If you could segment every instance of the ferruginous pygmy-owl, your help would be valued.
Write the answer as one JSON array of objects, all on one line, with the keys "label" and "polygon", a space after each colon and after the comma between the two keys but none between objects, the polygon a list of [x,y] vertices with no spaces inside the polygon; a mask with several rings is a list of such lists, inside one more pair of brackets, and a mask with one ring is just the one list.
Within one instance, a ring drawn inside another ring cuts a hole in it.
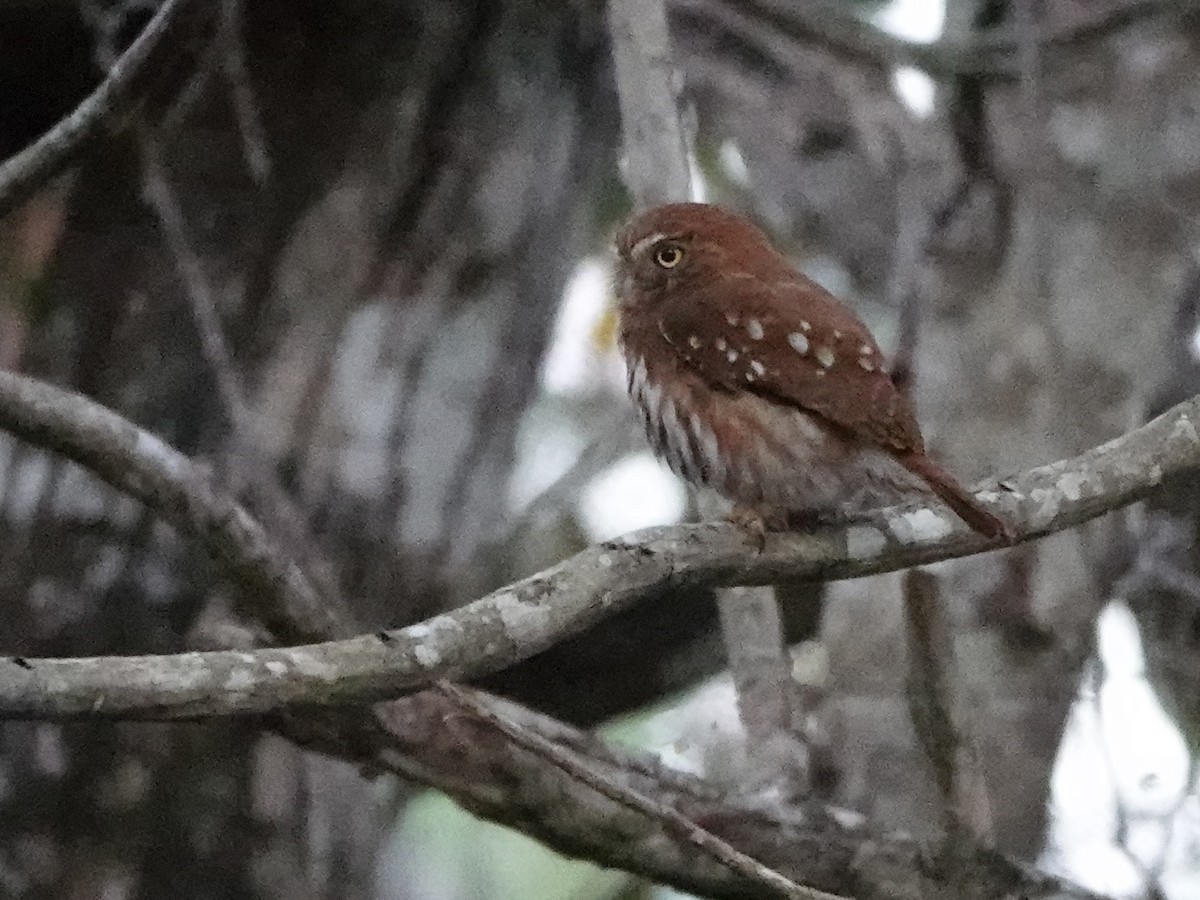
[{"label": "ferruginous pygmy-owl", "polygon": [[748,220],[709,204],[662,205],[634,218],[617,234],[620,338],[628,370],[629,391],[639,409],[651,444],[677,474],[694,484],[708,486],[735,503],[734,518],[774,529],[814,519],[841,520],[932,491],[973,529],[989,537],[1008,537],[1008,528],[925,453],[922,436],[908,400],[890,378],[882,354],[865,325],[836,298],[796,270]]}]

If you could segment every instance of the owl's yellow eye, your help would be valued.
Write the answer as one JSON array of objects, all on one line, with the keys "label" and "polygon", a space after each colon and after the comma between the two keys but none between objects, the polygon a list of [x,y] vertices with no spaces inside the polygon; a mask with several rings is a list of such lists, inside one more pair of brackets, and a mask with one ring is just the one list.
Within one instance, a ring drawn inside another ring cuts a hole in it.
[{"label": "owl's yellow eye", "polygon": [[676,267],[681,262],[684,257],[684,252],[682,248],[675,244],[666,244],[656,249],[654,256],[654,260],[661,268],[670,269]]}]

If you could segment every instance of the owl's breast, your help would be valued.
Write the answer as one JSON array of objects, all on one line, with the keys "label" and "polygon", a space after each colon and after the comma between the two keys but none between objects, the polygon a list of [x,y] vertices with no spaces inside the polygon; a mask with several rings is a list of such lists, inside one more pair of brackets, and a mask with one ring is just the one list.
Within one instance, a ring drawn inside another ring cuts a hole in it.
[{"label": "owl's breast", "polygon": [[733,391],[707,384],[697,373],[670,356],[638,352],[638,346],[625,345],[629,390],[652,448],[676,474],[695,485],[711,488],[735,503],[769,507],[789,513],[840,512],[885,505],[914,490],[914,478],[887,453],[852,442],[818,416],[797,407],[784,405],[745,390]]}]

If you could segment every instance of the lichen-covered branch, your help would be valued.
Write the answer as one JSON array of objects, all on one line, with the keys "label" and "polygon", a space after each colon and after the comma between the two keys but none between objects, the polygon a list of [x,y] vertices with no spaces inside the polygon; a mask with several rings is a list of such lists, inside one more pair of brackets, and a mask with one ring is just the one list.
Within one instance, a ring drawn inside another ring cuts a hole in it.
[{"label": "lichen-covered branch", "polygon": [[[771,535],[761,552],[754,538],[735,526],[721,522],[659,528],[594,546],[543,572],[503,588],[465,606],[406,628],[298,647],[118,658],[8,660],[0,663],[0,716],[35,718],[97,715],[165,719],[269,711],[287,707],[372,702],[418,690],[438,680],[475,677],[528,657],[634,603],[653,597],[668,603],[674,587],[770,584],[791,580],[824,580],[864,576],[987,551],[995,548],[941,507],[905,506],[880,511],[875,521],[798,533]],[[11,373],[0,373],[0,426],[40,446],[60,452],[152,506],[176,526],[200,539],[255,605],[267,608],[282,637],[334,634],[330,611],[297,569],[280,556],[257,522],[208,483],[184,456],[116,414],[80,396]],[[1142,498],[1168,475],[1200,469],[1200,398],[1191,398],[1137,430],[1085,453],[1005,479],[978,496],[1011,523],[1019,542],[1065,529]]]}]

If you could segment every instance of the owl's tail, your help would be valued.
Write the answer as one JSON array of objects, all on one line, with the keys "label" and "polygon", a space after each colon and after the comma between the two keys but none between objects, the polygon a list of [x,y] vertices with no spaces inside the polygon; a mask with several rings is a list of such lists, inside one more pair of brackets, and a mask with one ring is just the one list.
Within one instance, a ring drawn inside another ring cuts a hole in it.
[{"label": "owl's tail", "polygon": [[936,495],[952,509],[971,529],[988,538],[1001,538],[1010,542],[1014,534],[1005,522],[981,506],[973,495],[923,452],[902,454],[898,458],[902,465],[926,482]]}]

